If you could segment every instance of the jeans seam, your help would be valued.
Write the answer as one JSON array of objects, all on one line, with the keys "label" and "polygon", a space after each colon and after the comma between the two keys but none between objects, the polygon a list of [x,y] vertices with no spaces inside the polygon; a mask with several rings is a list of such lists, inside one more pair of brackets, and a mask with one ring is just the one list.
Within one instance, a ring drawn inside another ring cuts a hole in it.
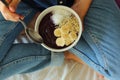
[{"label": "jeans seam", "polygon": [[46,59],[48,57],[46,56],[28,56],[30,57],[26,57],[14,60],[0,67],[0,71],[5,68],[7,68],[11,65],[12,65],[25,62],[28,61],[32,61],[33,59],[37,60],[42,59]]},{"label": "jeans seam", "polygon": [[[96,63],[84,54],[82,55],[86,56],[89,60],[87,61],[90,61],[91,65],[92,64],[100,65]],[[75,47],[72,48],[75,49],[77,52],[84,53],[82,52]]]},{"label": "jeans seam", "polygon": [[74,47],[73,48],[73,52],[74,50],[78,52],[75,52],[79,55],[80,53],[81,55],[82,53],[81,58],[85,58],[85,59],[88,63],[90,67],[92,65],[94,69],[98,70],[96,71],[104,72],[104,67],[103,67],[98,64],[97,64],[94,62],[88,57],[84,54],[82,54],[83,53]]},{"label": "jeans seam", "polygon": [[102,56],[104,63],[104,67],[107,71],[108,69],[107,59],[104,53],[102,48],[100,46],[99,40],[97,38],[91,31],[89,28],[87,31],[93,41],[100,52],[101,54],[102,52]]},{"label": "jeans seam", "polygon": [[92,64],[93,68],[94,68],[98,71],[104,74],[108,73],[107,74],[107,76],[110,75],[108,71],[108,70],[105,69],[105,68],[91,60],[91,59],[84,54],[82,54],[84,52],[82,52],[74,47],[73,48],[72,50],[69,50],[74,52],[75,50],[77,54],[76,55],[78,54],[79,56],[81,54],[81,58],[85,58],[85,62],[86,60],[91,67]]}]

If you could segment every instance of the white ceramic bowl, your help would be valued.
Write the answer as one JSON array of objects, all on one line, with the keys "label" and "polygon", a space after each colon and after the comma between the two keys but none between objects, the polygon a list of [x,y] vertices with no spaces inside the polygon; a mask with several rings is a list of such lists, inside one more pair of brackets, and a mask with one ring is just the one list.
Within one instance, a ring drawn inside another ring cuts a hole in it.
[{"label": "white ceramic bowl", "polygon": [[45,48],[51,51],[56,52],[62,52],[68,50],[74,46],[76,45],[80,38],[82,33],[82,23],[80,18],[76,12],[70,8],[65,6],[59,5],[55,5],[57,6],[53,6],[46,9],[39,15],[36,21],[35,26],[35,31],[39,33],[39,24],[43,17],[47,14],[53,11],[54,10],[62,9],[63,11],[63,9],[68,11],[74,15],[76,15],[74,16],[78,19],[79,25],[80,28],[78,29],[80,29],[78,35],[77,39],[69,46],[61,49],[55,49],[50,47],[43,43],[41,45]]}]

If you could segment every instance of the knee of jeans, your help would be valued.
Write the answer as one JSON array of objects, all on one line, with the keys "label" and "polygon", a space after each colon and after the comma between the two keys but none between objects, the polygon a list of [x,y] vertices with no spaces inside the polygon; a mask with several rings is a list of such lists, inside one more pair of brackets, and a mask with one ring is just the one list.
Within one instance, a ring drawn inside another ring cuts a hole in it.
[{"label": "knee of jeans", "polygon": [[3,80],[7,78],[16,74],[18,74],[24,72],[25,72],[31,69],[32,70],[34,71],[33,68],[40,69],[40,68],[44,68],[50,61],[50,57],[42,56],[30,56],[28,57],[23,58],[16,60],[15,60],[7,64],[5,64],[1,66],[0,67],[0,79]]}]

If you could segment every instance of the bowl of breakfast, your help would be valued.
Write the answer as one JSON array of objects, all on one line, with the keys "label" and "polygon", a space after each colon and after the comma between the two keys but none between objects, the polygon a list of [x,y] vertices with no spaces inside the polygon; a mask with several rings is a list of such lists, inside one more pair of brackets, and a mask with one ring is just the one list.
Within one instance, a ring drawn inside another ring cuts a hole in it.
[{"label": "bowl of breakfast", "polygon": [[37,18],[35,25],[35,31],[39,33],[39,35],[41,35],[43,39],[43,43],[41,45],[47,49],[54,52],[60,52],[68,50],[74,46],[76,45],[80,38],[82,33],[82,23],[80,18],[76,12],[72,9],[68,7],[60,5],[55,5],[57,6],[53,6],[48,8],[41,12]]}]

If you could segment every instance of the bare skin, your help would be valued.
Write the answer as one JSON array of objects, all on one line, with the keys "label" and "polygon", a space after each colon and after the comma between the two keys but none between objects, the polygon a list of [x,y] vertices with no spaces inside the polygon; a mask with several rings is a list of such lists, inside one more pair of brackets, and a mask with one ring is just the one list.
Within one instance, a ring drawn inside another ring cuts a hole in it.
[{"label": "bare skin", "polygon": [[23,19],[25,17],[21,15],[16,13],[16,11],[17,7],[20,2],[20,0],[14,0],[10,1],[12,0],[7,0],[8,3],[11,2],[9,5],[9,6],[4,5],[0,0],[0,11],[5,19],[11,21],[17,22],[20,18]]}]

